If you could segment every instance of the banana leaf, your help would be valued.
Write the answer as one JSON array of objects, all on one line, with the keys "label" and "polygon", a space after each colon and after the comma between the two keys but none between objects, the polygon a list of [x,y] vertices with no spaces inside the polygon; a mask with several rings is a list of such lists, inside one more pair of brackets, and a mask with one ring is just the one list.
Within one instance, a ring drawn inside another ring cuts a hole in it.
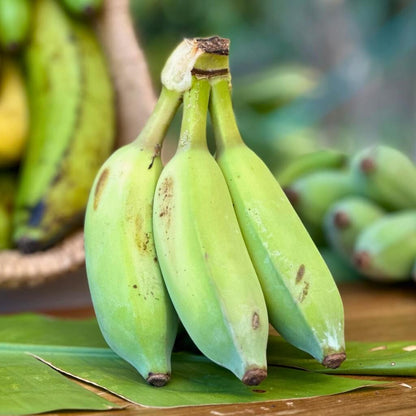
[{"label": "banana leaf", "polygon": [[119,407],[79,385],[40,362],[34,357],[22,352],[7,351],[3,349],[0,352],[0,414],[9,416],[31,414],[63,409],[94,410],[106,410]]},{"label": "banana leaf", "polygon": [[380,386],[381,382],[355,379],[332,376],[293,369],[276,367],[270,367],[266,380],[256,387],[245,386],[230,372],[221,367],[214,364],[203,356],[186,353],[174,353],[172,359],[172,378],[168,384],[162,388],[157,388],[147,385],[134,368],[119,358],[109,350],[91,350],[86,354],[81,348],[77,353],[59,352],[36,353],[38,358],[63,372],[92,383],[101,387],[132,402],[150,407],[171,407],[216,404],[227,404],[302,398],[336,394],[368,386]]},{"label": "banana leaf", "polygon": [[338,369],[329,369],[324,367],[309,355],[306,353],[297,349],[286,342],[280,336],[270,336],[268,346],[268,361],[269,365],[285,366],[323,373],[334,374],[357,375],[394,376],[416,376],[416,341],[374,342],[347,342],[346,348],[347,358]]},{"label": "banana leaf", "polygon": [[95,319],[81,320],[58,319],[31,314],[0,316],[0,415],[21,415],[61,409],[105,409],[116,406],[83,388],[61,374],[67,374],[103,388],[132,402],[147,406],[162,407],[233,403],[302,398],[336,394],[368,386],[381,387],[384,383],[375,381],[347,378],[270,365],[268,378],[258,387],[246,387],[230,372],[214,364],[203,356],[184,352],[174,352],[172,359],[172,379],[163,389],[148,386],[134,368],[114,354],[105,344]]}]

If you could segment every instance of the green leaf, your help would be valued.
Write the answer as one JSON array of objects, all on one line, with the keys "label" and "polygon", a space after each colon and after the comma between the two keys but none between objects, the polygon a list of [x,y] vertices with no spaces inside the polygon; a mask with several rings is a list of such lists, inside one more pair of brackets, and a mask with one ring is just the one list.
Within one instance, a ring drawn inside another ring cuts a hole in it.
[{"label": "green leaf", "polygon": [[[238,403],[320,396],[340,393],[367,386],[381,386],[379,382],[346,378],[287,368],[269,366],[269,374],[266,380],[257,388],[245,386],[229,371],[216,365],[204,357],[187,353],[173,353],[172,379],[164,388],[155,388],[148,385],[133,367],[113,353],[105,344],[95,319],[81,320],[59,319],[30,314],[0,317],[0,359],[2,363],[9,363],[10,371],[7,365],[0,367],[1,396],[0,401],[0,414],[29,414],[41,411],[75,408],[80,409],[96,408],[105,409],[112,405],[56,372],[26,353],[31,353],[54,368],[101,387],[133,402],[149,406],[163,407],[200,405],[224,403]],[[273,337],[269,353],[281,345],[273,344],[278,340]],[[296,358],[299,351],[292,348]],[[100,401],[95,404],[93,398]],[[289,344],[283,343],[283,348]]]},{"label": "green leaf", "polygon": [[2,350],[0,354],[0,414],[8,416],[30,414],[63,409],[74,409],[107,410],[118,406],[85,389],[42,363],[32,356],[21,352],[11,352]]},{"label": "green leaf", "polygon": [[119,358],[109,350],[89,350],[87,354],[80,349],[76,352],[37,353],[38,357],[58,369],[75,377],[87,380],[132,402],[147,406],[156,407],[187,406],[197,405],[239,403],[311,397],[336,394],[368,386],[380,386],[380,382],[339,377],[285,368],[269,367],[268,376],[258,387],[247,387],[230,372],[215,364],[204,357],[185,353],[174,353],[172,363],[172,378],[168,384],[162,388],[157,388],[147,385],[134,368]]},{"label": "green leaf", "polygon": [[268,346],[268,361],[269,365],[277,365],[303,369],[316,372],[339,374],[360,375],[397,376],[416,376],[416,341],[378,342],[347,342],[346,348],[347,358],[338,369],[329,369],[324,367],[309,355],[306,353],[297,349],[286,342],[281,337],[275,336],[270,336]]},{"label": "green leaf", "polygon": [[59,319],[42,315],[29,313],[24,313],[20,314],[0,316],[0,342],[4,343],[52,345],[58,345],[88,347],[108,347],[102,336],[95,318],[91,319]]}]

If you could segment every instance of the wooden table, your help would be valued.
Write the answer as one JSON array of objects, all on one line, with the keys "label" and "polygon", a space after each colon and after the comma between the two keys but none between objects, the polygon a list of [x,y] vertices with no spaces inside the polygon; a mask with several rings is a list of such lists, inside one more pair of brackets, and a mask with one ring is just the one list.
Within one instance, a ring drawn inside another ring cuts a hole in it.
[{"label": "wooden table", "polygon": [[[178,416],[224,416],[267,415],[283,416],[300,415],[346,416],[355,415],[416,415],[416,378],[402,377],[366,377],[362,378],[393,381],[392,387],[377,389],[363,389],[347,393],[324,397],[235,405],[221,405],[163,409],[145,408],[129,403],[97,388],[85,386],[114,402],[126,406],[124,409],[104,412],[77,412],[45,413],[44,416],[86,416],[95,415],[122,416],[145,415]],[[416,340],[416,283],[397,286],[389,286],[365,282],[345,283],[339,286],[344,303],[346,319],[346,340],[351,341],[375,341]],[[90,308],[76,311],[54,313],[54,315],[79,317],[92,315]]]}]

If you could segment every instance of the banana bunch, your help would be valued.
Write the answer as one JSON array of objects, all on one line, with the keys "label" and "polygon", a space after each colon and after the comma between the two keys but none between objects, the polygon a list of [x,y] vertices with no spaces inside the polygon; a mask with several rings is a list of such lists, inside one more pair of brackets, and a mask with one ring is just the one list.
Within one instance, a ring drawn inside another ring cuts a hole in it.
[{"label": "banana bunch", "polygon": [[[216,363],[226,368],[247,385],[258,385],[267,375],[266,349],[270,324],[293,345],[309,353],[325,366],[337,368],[345,358],[343,306],[335,283],[323,259],[280,186],[264,163],[245,145],[239,133],[232,107],[228,56],[229,40],[217,37],[184,40],[169,57],[162,72],[162,90],[156,106],[146,125],[135,141],[114,152],[101,167],[90,193],[85,220],[85,244],[88,281],[97,318],[104,337],[115,352],[132,364],[149,384],[161,387],[171,378],[170,356],[180,324],[201,353]],[[160,158],[161,144],[182,100],[183,108],[180,134],[175,154],[163,167]],[[216,151],[215,158],[208,148],[206,130],[208,112],[210,112],[215,135]]]},{"label": "banana bunch", "polygon": [[[410,279],[416,256],[415,241],[416,235],[416,225],[414,213],[416,209],[416,194],[413,184],[416,180],[416,165],[405,155],[396,149],[381,144],[363,149],[350,157],[345,157],[342,164],[340,154],[330,149],[306,155],[295,161],[280,173],[278,177],[284,184],[286,192],[300,216],[317,242],[323,248],[327,244],[347,267],[351,267],[362,276],[379,281],[401,281]],[[336,155],[340,157],[339,164]]]},{"label": "banana bunch", "polygon": [[[10,1],[0,1],[0,42],[7,52],[0,69],[0,167],[12,166],[18,170],[18,179],[15,187],[11,231],[11,248],[16,248],[24,254],[46,249],[60,240],[75,228],[82,226],[89,193],[97,171],[113,150],[115,135],[114,93],[104,56],[92,28],[89,24],[68,14],[58,0]],[[67,4],[79,5],[80,10],[93,9],[101,3],[96,1],[71,2]],[[9,52],[13,49],[20,50],[19,59]]]}]

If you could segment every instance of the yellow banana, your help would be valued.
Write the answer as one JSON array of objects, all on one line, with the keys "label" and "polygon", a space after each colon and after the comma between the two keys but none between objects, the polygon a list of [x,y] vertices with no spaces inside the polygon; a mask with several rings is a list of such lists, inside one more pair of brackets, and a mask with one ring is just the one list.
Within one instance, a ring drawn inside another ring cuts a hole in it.
[{"label": "yellow banana", "polygon": [[2,63],[0,74],[0,167],[15,165],[21,160],[27,142],[29,127],[29,107],[25,81],[21,70],[18,63],[7,57]]}]

